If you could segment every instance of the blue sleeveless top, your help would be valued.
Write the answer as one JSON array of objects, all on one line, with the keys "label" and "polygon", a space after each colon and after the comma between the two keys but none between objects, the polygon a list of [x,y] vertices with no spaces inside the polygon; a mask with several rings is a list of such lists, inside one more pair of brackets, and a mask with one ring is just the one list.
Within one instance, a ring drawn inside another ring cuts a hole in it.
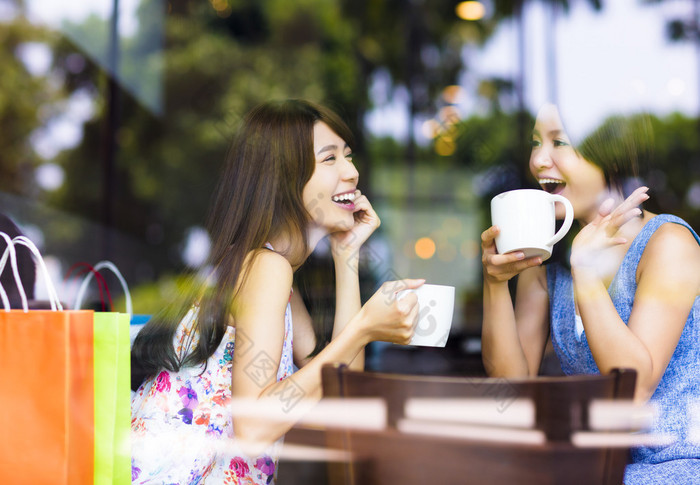
[{"label": "blue sleeveless top", "polygon": [[[650,401],[659,407],[660,417],[654,428],[654,432],[673,435],[677,440],[669,446],[635,448],[632,452],[632,463],[625,470],[625,485],[670,483],[677,484],[700,484],[700,443],[696,435],[694,443],[689,433],[691,405],[695,403],[700,407],[700,297],[696,297],[695,301],[672,357]],[[577,328],[572,277],[570,271],[559,263],[547,265],[547,281],[550,305],[551,336],[554,348],[565,374],[598,374],[599,370],[594,360],[587,341],[585,331],[581,327]],[[654,217],[645,225],[633,241],[622,262],[608,290],[614,305],[621,319],[627,324],[633,306],[636,289],[636,270],[643,252],[650,238],[661,225],[668,222],[679,224],[689,229],[700,245],[700,238],[686,222],[676,216],[663,214]]]}]

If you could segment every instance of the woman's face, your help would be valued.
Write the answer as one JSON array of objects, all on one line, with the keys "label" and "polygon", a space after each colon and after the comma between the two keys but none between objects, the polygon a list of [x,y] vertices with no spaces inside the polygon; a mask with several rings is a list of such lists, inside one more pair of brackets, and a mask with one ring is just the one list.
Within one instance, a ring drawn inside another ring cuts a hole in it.
[{"label": "woman's face", "polygon": [[[532,148],[529,165],[531,172],[543,189],[550,193],[559,194],[569,199],[574,209],[574,216],[588,223],[596,214],[599,206],[606,197],[608,193],[603,172],[599,167],[580,156],[574,149],[564,129],[556,106],[550,104],[543,107],[538,114],[532,136]],[[562,204],[556,204],[557,218],[561,219],[565,216]]]},{"label": "woman's face", "polygon": [[314,126],[313,136],[314,142],[315,168],[313,173],[303,190],[303,198],[304,206],[311,215],[313,223],[316,227],[324,229],[328,233],[351,229],[354,224],[354,215],[355,207],[354,202],[359,175],[352,161],[352,153],[344,140],[339,136],[326,124],[318,121]]}]

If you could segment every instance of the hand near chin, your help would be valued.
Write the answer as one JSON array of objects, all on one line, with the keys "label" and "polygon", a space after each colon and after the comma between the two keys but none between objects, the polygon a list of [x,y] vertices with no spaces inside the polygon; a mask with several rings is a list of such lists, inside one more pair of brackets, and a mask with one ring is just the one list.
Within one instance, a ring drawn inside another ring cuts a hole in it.
[{"label": "hand near chin", "polygon": [[355,256],[361,247],[375,230],[380,226],[381,222],[366,196],[362,195],[358,189],[354,202],[355,208],[353,215],[353,226],[349,230],[334,232],[329,237],[332,252],[334,256],[349,257]]},{"label": "hand near chin", "polygon": [[648,187],[639,187],[626,200],[616,207],[612,198],[605,200],[601,205],[595,218],[588,224],[582,228],[573,241],[570,262],[573,269],[592,269],[599,275],[609,272],[606,266],[609,259],[609,249],[627,243],[628,239],[623,234],[622,227],[631,220],[642,215],[642,211],[638,206],[650,197],[647,195]]}]

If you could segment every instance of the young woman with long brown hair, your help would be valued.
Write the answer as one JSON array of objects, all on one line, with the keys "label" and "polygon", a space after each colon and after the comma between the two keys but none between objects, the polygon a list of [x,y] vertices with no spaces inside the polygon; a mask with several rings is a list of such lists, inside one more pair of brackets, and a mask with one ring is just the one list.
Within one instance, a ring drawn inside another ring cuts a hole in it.
[{"label": "young woman with long brown hair", "polygon": [[[385,284],[361,307],[357,255],[360,247],[381,223],[367,198],[356,189],[359,175],[352,162],[352,134],[343,121],[329,109],[301,100],[267,103],[251,110],[232,144],[214,198],[209,225],[213,243],[209,260],[213,271],[203,290],[182,301],[177,316],[155,318],[135,339],[132,359],[148,376],[132,400],[133,483],[271,483],[276,475],[276,445],[251,458],[234,444],[234,439],[258,443],[274,443],[289,429],[291,423],[235,414],[229,405],[232,397],[271,402],[283,413],[288,411],[294,395],[313,402],[321,397],[321,368],[324,363],[342,362],[360,370],[364,364],[364,345],[376,340],[407,344],[413,334],[419,308],[412,293],[398,301],[393,297],[399,289],[420,287],[424,280],[405,280]],[[313,357],[316,340],[309,315],[298,293],[292,289],[294,274],[324,236],[329,236],[336,272],[336,307],[332,341]]]}]

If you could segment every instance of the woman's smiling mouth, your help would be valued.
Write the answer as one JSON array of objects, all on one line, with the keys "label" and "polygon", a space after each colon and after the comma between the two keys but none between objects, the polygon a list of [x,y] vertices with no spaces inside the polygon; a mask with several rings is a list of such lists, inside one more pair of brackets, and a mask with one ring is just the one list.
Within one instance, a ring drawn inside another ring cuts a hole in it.
[{"label": "woman's smiling mouth", "polygon": [[354,210],[355,206],[354,201],[356,197],[356,193],[353,189],[353,191],[343,193],[334,195],[331,198],[334,203],[342,208],[346,210]]},{"label": "woman's smiling mouth", "polygon": [[550,178],[539,178],[538,182],[542,188],[544,190],[552,194],[558,194],[562,192],[567,183],[562,180]]}]

